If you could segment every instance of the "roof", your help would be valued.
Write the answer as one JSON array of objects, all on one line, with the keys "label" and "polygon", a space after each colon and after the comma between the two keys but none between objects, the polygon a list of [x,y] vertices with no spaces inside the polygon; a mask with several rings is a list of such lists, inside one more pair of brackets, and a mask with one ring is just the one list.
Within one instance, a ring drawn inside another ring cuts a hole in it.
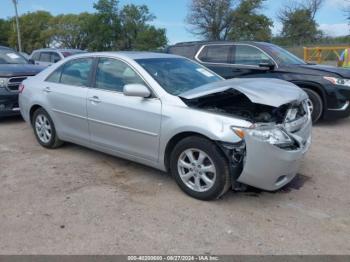
[{"label": "roof", "polygon": [[213,44],[243,44],[241,43],[248,44],[258,45],[261,44],[270,44],[266,42],[247,41],[233,41],[223,40],[221,41],[199,41],[185,42],[181,42],[177,43],[174,45],[173,46],[191,45],[196,45]]},{"label": "roof", "polygon": [[83,55],[106,55],[106,56],[110,55],[114,55],[127,58],[134,60],[141,59],[163,58],[180,58],[180,56],[170,54],[162,53],[151,52],[131,51],[114,51],[110,52],[103,52],[87,53]]},{"label": "roof", "polygon": [[40,48],[42,49],[37,49],[32,52],[39,51],[51,51],[66,52],[73,52],[80,51],[84,52],[84,50],[76,49],[72,49],[56,48]]}]

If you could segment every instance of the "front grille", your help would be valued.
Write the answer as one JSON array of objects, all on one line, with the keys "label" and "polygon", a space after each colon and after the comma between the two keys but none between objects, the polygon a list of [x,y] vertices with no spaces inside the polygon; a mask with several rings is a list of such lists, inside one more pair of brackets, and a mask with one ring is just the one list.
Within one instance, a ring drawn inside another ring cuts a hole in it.
[{"label": "front grille", "polygon": [[26,76],[22,76],[18,77],[13,77],[8,80],[7,89],[11,92],[18,92],[19,88],[19,85],[28,77]]}]

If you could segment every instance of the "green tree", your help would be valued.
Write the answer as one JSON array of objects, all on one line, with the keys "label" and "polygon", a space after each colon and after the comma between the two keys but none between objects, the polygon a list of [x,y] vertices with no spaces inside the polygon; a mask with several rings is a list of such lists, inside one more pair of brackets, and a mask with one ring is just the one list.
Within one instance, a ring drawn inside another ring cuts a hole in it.
[{"label": "green tree", "polygon": [[321,5],[323,1],[319,0],[310,0],[305,4],[290,6],[285,6],[280,12],[278,17],[282,24],[282,28],[281,37],[288,43],[292,43],[298,45],[302,45],[306,43],[313,43],[317,41],[322,38],[322,31],[318,30],[318,25],[315,20],[315,16]]},{"label": "green tree", "polygon": [[146,50],[153,49],[164,46],[167,42],[165,29],[157,29],[153,26],[149,25],[148,23],[153,21],[155,17],[154,15],[150,13],[148,7],[144,5],[138,6],[131,4],[129,5],[125,5],[120,12],[121,25],[122,29],[122,37],[119,41],[121,50],[133,50],[137,49],[142,50]]},{"label": "green tree", "polygon": [[250,40],[267,41],[271,39],[271,28],[273,24],[269,18],[258,12],[262,7],[264,0],[192,0],[189,14],[186,21],[192,26],[190,30],[193,34],[201,36],[207,40]]},{"label": "green tree", "polygon": [[134,49],[137,50],[143,50],[145,51],[158,49],[165,46],[166,45],[168,41],[166,35],[166,30],[164,29],[158,29],[153,26],[146,26],[142,31],[138,33],[135,43]]},{"label": "green tree", "polygon": [[350,0],[345,1],[348,3],[344,10],[346,14],[347,19],[350,26]]},{"label": "green tree", "polygon": [[208,40],[226,40],[231,29],[233,20],[232,11],[232,7],[238,1],[234,0],[192,0],[189,13],[186,20],[191,26],[190,30],[193,34],[198,35]]},{"label": "green tree", "polygon": [[[36,11],[38,12],[27,13],[19,17],[19,21],[21,28],[22,46],[24,51],[28,53],[32,52],[35,49],[46,47],[48,47],[50,43],[50,34],[49,29],[50,21],[52,17],[50,13],[45,11]],[[17,36],[15,31],[11,31],[8,42],[13,47],[17,45]],[[10,19],[10,22],[13,23],[15,19]]]},{"label": "green tree", "polygon": [[51,39],[54,44],[64,48],[69,48],[80,49],[84,50],[88,48],[92,37],[92,29],[91,25],[94,18],[93,14],[86,13],[82,13],[77,15],[74,14],[60,15],[52,18],[51,21],[50,31]]},{"label": "green tree", "polygon": [[107,50],[114,50],[118,49],[117,40],[120,36],[121,32],[121,27],[118,8],[118,0],[100,0],[96,3],[94,3],[94,7],[97,11],[94,17],[91,18],[89,22],[89,27],[92,29],[90,33],[91,41],[89,45],[89,49],[94,50],[102,51]]},{"label": "green tree", "polygon": [[237,8],[233,12],[233,19],[231,29],[228,35],[228,39],[232,40],[241,41],[270,41],[272,37],[271,27],[273,26],[273,22],[269,18],[262,14],[257,13],[262,7],[264,0],[242,0]]},{"label": "green tree", "polygon": [[11,24],[8,20],[0,19],[0,45],[7,46],[9,45],[8,40],[9,36],[11,33]]}]

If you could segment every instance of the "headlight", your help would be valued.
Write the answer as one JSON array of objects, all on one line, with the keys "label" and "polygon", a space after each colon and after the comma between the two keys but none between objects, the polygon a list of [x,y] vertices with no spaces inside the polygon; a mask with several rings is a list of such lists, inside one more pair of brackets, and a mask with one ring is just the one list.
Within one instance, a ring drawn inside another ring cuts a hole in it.
[{"label": "headlight", "polygon": [[[283,130],[277,127],[265,126],[259,126],[252,128],[244,129],[249,135],[254,137],[260,140],[261,141],[269,143],[273,145],[280,146],[286,146],[294,144],[294,140]],[[232,129],[239,137],[239,133],[243,132],[243,128],[232,127]],[[243,140],[244,136],[240,136]]]},{"label": "headlight", "polygon": [[0,78],[0,88],[3,88],[7,86],[7,83],[8,79],[6,78]]},{"label": "headlight", "polygon": [[330,82],[335,85],[347,86],[350,87],[350,79],[346,79],[331,77],[324,77],[324,79]]}]

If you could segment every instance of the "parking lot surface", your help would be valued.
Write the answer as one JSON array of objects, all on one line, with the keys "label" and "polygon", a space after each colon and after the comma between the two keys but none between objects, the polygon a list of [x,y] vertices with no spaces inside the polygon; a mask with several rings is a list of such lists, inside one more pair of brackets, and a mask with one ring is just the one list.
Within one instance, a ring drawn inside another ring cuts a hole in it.
[{"label": "parking lot surface", "polygon": [[183,194],[169,175],[147,167],[71,144],[56,150],[47,150],[38,145],[31,129],[20,118],[0,120],[0,254],[191,254],[350,254],[350,119],[319,123],[313,130],[313,145],[302,165],[299,176],[287,187],[275,193],[261,192],[256,190],[240,193],[230,192],[218,201],[204,202],[193,199]]}]

